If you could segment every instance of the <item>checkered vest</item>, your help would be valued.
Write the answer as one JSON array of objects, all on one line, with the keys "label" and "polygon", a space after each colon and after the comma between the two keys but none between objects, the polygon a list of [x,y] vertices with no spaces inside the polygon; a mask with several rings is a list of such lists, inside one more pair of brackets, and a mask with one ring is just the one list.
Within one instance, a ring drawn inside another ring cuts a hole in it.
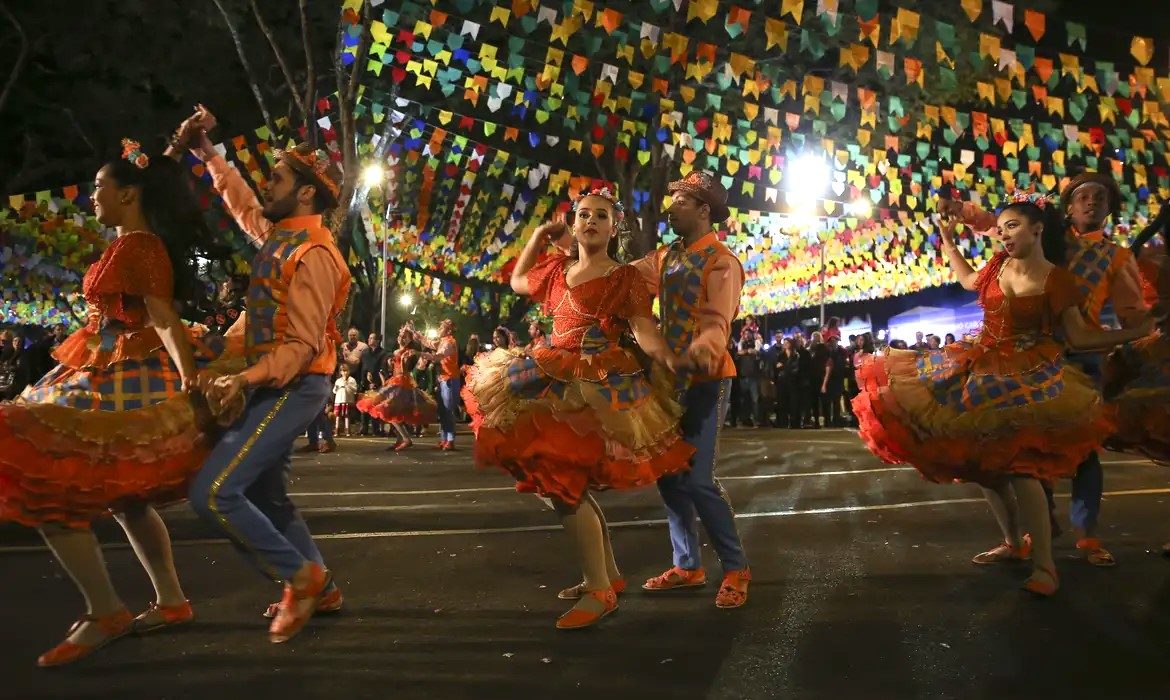
[{"label": "checkered vest", "polygon": [[1066,266],[1076,279],[1077,287],[1082,296],[1081,309],[1087,320],[1094,325],[1099,325],[1101,313],[1110,291],[1111,269],[1115,266],[1121,250],[1118,245],[1108,240],[1090,241],[1078,238],[1069,238],[1069,258]]},{"label": "checkered vest", "polygon": [[336,346],[341,339],[334,320],[346,302],[350,281],[349,271],[328,230],[324,227],[293,230],[278,227],[272,230],[253,259],[251,280],[247,296],[245,342],[246,358],[249,366],[256,364],[261,357],[283,342],[288,325],[287,300],[294,272],[301,258],[314,247],[327,250],[343,275],[328,316],[322,350],[305,371],[306,374],[332,374],[336,365]]},{"label": "checkered vest", "polygon": [[[699,333],[700,311],[707,295],[707,272],[722,254],[730,256],[739,264],[738,258],[721,243],[714,242],[698,250],[688,251],[680,241],[666,249],[660,268],[659,301],[662,331],[668,347],[674,352],[685,352]],[[690,383],[699,382],[722,378],[691,374],[689,378]]]}]

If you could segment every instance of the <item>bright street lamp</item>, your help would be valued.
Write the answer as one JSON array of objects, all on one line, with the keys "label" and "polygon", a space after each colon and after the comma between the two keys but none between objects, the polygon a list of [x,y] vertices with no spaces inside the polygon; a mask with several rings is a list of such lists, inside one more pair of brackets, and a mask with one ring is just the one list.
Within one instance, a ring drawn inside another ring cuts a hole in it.
[{"label": "bright street lamp", "polygon": [[871,216],[872,212],[872,206],[869,200],[864,198],[860,198],[847,204],[845,208],[848,215],[854,216],[860,218],[867,218]]},{"label": "bright street lamp", "polygon": [[804,202],[817,200],[823,197],[831,182],[831,173],[829,165],[823,158],[812,154],[804,154],[789,164],[787,176],[787,189],[795,200]]},{"label": "bright street lamp", "polygon": [[409,294],[402,294],[399,299],[399,304],[403,307],[409,307],[413,302],[412,296]]},{"label": "bright street lamp", "polygon": [[374,187],[381,184],[385,177],[385,172],[383,167],[377,163],[371,163],[364,168],[361,174],[362,180],[366,187]]}]

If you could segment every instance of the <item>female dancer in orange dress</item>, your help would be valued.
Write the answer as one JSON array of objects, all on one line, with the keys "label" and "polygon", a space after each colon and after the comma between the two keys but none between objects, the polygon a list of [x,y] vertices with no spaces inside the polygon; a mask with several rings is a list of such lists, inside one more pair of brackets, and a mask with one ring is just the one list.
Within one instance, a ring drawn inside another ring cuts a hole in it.
[{"label": "female dancer in orange dress", "polygon": [[1157,463],[1170,466],[1170,323],[1165,316],[1170,309],[1170,259],[1165,245],[1153,246],[1150,240],[1159,232],[1165,241],[1170,241],[1166,226],[1170,223],[1170,207],[1163,203],[1160,213],[1135,240],[1133,245],[1142,279],[1143,297],[1153,316],[1162,318],[1155,332],[1113,353],[1106,369],[1105,396],[1118,406],[1118,430],[1109,442],[1112,446],[1141,453]]},{"label": "female dancer in orange dress", "polygon": [[1003,531],[1005,546],[1015,553],[1023,549],[1019,525],[1031,535],[1034,570],[1023,588],[1039,595],[1052,595],[1059,585],[1051,550],[1050,521],[1042,481],[1071,477],[1087,454],[1098,448],[1113,427],[1105,403],[1089,379],[1064,358],[1064,345],[1080,350],[1105,348],[1143,336],[1150,327],[1112,332],[1089,329],[1077,307],[1078,293],[1070,273],[1045,258],[1063,259],[1064,228],[1058,215],[1045,199],[1021,194],[997,217],[1003,248],[977,273],[955,244],[956,218],[945,222],[942,233],[947,260],[964,288],[977,292],[985,313],[979,336],[923,353],[895,350],[865,358],[857,371],[861,392],[853,401],[862,438],[873,453],[889,463],[912,463],[926,478],[937,482],[972,481],[981,485]]},{"label": "female dancer in orange dress", "polygon": [[[579,600],[557,623],[559,630],[590,626],[617,608],[616,594],[626,586],[614,559],[604,517],[589,490],[632,488],[655,483],[660,476],[685,470],[693,450],[681,438],[677,424],[682,409],[670,396],[671,378],[658,371],[649,376],[636,355],[619,341],[630,330],[645,353],[661,364],[676,365],[652,319],[650,297],[636,269],[612,259],[622,210],[608,189],[594,191],[576,201],[570,240],[563,223],[547,223],[538,227],[524,249],[511,278],[512,289],[541,303],[554,320],[550,346],[533,348],[531,352],[496,350],[481,356],[470,370],[463,396],[477,435],[475,457],[478,465],[504,468],[517,479],[517,489],[550,499],[572,541],[585,580],[561,593],[562,598]],[[576,254],[555,253],[539,264],[533,264],[551,240]]]},{"label": "female dancer in orange dress", "polygon": [[398,348],[392,356],[392,376],[385,381],[383,388],[376,392],[370,392],[357,402],[358,410],[390,424],[398,434],[398,440],[390,449],[400,451],[411,447],[413,443],[404,425],[428,425],[437,419],[437,404],[431,396],[419,388],[409,373],[420,355],[417,350],[416,333],[408,326],[403,326],[398,335]]},{"label": "female dancer in orange dress", "polygon": [[[69,337],[54,353],[59,365],[13,402],[0,404],[0,519],[37,528],[83,595],[88,610],[70,630],[68,639],[38,658],[39,666],[65,665],[136,629],[140,631],[189,622],[194,616],[177,578],[167,528],[151,504],[183,500],[189,479],[197,472],[209,448],[185,388],[195,379],[196,362],[189,337],[175,310],[174,299],[183,298],[195,279],[191,264],[197,242],[211,240],[194,197],[178,163],[165,158],[149,160],[133,142],[126,141],[126,158],[108,163],[97,173],[93,202],[98,221],[118,230],[118,236],[84,275],[83,293],[88,305],[87,324]],[[154,585],[156,601],[135,619],[114,589],[90,523],[113,511]]]}]

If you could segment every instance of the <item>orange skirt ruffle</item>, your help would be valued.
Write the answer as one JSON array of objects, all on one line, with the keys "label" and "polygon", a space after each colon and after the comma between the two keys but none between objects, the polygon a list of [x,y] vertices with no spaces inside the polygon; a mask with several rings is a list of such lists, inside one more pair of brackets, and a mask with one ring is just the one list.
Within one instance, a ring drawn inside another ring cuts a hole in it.
[{"label": "orange skirt ruffle", "polygon": [[435,400],[427,393],[419,389],[417,385],[409,375],[399,374],[390,378],[381,390],[367,392],[356,403],[357,409],[382,421],[393,423],[403,423],[409,425],[429,425],[437,420],[438,409]]},{"label": "orange skirt ruffle", "polygon": [[[1057,358],[1044,370],[1051,381],[1047,389],[1059,392],[1036,399],[1028,378],[1035,365],[997,378],[1003,382],[989,382],[988,375],[979,372],[988,362],[1002,368],[1002,355],[967,345],[934,355],[935,363],[921,363],[919,353],[889,349],[884,355],[868,356],[856,372],[861,392],[852,402],[861,437],[871,452],[887,463],[910,463],[927,479],[943,484],[958,480],[993,485],[1014,474],[1049,480],[1074,476],[1078,465],[1100,446],[1115,427],[1111,412],[1082,371]],[[972,400],[972,392],[988,394],[989,400]],[[1030,359],[1045,361],[1046,352],[1037,352]]]},{"label": "orange skirt ruffle", "polygon": [[49,404],[0,403],[0,521],[11,521],[34,527],[54,523],[76,528],[88,527],[93,520],[138,502],[161,504],[185,500],[188,483],[201,466],[211,446],[196,426],[194,412],[186,395],[177,395],[146,408],[114,412],[90,411]]},{"label": "orange skirt ruffle", "polygon": [[1111,389],[1107,394],[1117,409],[1117,432],[1108,440],[1111,446],[1141,454],[1164,466],[1170,466],[1170,336],[1164,330],[1160,330],[1112,354],[1106,370],[1106,386]]},{"label": "orange skirt ruffle", "polygon": [[[476,434],[474,457],[478,466],[504,469],[517,480],[517,491],[533,493],[576,506],[588,490],[627,489],[650,485],[665,475],[687,470],[694,449],[682,440],[677,423],[682,409],[670,396],[670,379],[665,372],[655,372],[656,385],[652,386],[635,360],[632,374],[602,375],[597,382],[574,378],[563,381],[544,370],[580,365],[569,357],[557,359],[544,350],[532,359],[517,351],[497,350],[481,355],[468,371],[462,395]],[[510,382],[510,369],[522,369],[524,387],[520,390]]]}]

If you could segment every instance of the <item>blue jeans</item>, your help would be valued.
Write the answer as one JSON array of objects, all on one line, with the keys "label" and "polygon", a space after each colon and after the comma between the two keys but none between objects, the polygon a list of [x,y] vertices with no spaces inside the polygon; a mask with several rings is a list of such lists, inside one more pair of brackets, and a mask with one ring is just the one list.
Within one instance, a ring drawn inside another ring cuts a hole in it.
[{"label": "blue jeans", "polygon": [[306,375],[295,380],[283,389],[261,388],[250,396],[243,414],[226,432],[208,457],[189,489],[191,506],[203,520],[230,538],[258,570],[275,581],[288,581],[309,559],[323,565],[323,560],[302,517],[288,497],[286,479],[290,466],[290,454],[294,441],[322,411],[322,407],[331,390],[330,379],[323,375]]},{"label": "blue jeans", "polygon": [[449,442],[453,444],[455,440],[456,416],[461,386],[461,379],[458,377],[440,382],[440,401],[438,407],[438,415],[441,431],[441,440]]},{"label": "blue jeans", "polygon": [[[1071,482],[1071,497],[1069,517],[1073,527],[1091,536],[1096,527],[1100,511],[1103,491],[1103,472],[1098,452],[1093,452],[1078,467],[1077,471]],[[1068,360],[1079,367],[1100,386],[1102,375],[1103,356],[1099,353],[1071,354]]]},{"label": "blue jeans", "polygon": [[694,384],[686,392],[681,428],[684,440],[696,449],[689,471],[662,477],[657,484],[666,507],[675,566],[689,570],[699,569],[702,564],[701,546],[697,520],[701,521],[720,560],[724,573],[747,568],[747,561],[734,521],[734,513],[725,491],[715,476],[719,434],[727,411],[731,379]]},{"label": "blue jeans", "polygon": [[315,447],[323,440],[328,443],[334,440],[333,423],[328,414],[327,409],[323,407],[310,424],[307,432],[309,445]]},{"label": "blue jeans", "polygon": [[749,422],[753,425],[759,425],[759,410],[760,388],[758,377],[749,376],[740,378],[740,420],[745,424]]}]

